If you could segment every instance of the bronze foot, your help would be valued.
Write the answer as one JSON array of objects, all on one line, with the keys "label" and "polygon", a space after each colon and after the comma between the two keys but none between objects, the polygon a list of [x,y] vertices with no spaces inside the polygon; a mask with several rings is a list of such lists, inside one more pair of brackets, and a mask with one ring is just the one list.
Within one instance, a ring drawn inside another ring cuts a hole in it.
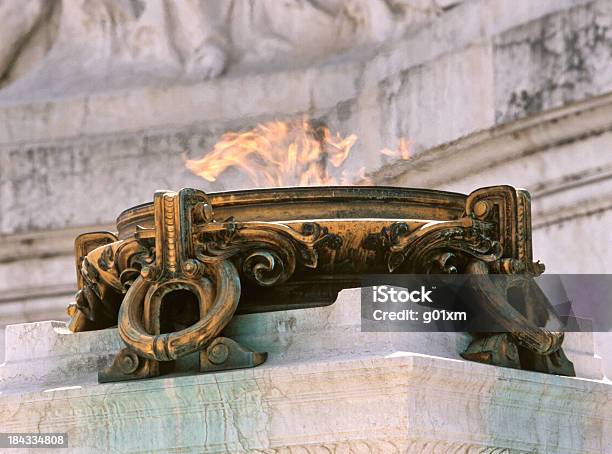
[{"label": "bronze foot", "polygon": [[231,339],[223,337],[217,337],[204,351],[200,352],[200,372],[208,372],[247,368],[254,367],[259,365],[266,361],[267,357],[267,352],[255,352],[245,348],[235,341]]},{"label": "bronze foot", "polygon": [[467,360],[505,367],[520,369],[521,365],[517,346],[510,338],[509,334],[496,334],[489,336],[483,337],[473,340],[465,351],[461,353],[462,357]]},{"label": "bronze foot", "polygon": [[128,348],[123,348],[116,355],[110,367],[98,371],[98,382],[102,383],[123,381],[154,377],[160,375],[160,365],[158,361],[146,358],[142,358]]}]

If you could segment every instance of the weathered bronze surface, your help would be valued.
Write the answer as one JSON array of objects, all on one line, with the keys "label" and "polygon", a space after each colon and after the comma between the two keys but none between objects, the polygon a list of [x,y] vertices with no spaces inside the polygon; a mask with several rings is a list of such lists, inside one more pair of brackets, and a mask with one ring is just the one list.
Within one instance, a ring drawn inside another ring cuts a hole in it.
[{"label": "weathered bronze surface", "polygon": [[[480,189],[468,195],[420,189],[377,187],[335,187],[287,188],[207,194],[195,189],[156,192],[153,203],[134,207],[122,213],[117,220],[118,235],[107,232],[87,233],[77,237],[75,247],[79,291],[75,303],[69,307],[72,331],[100,329],[116,325],[126,346],[117,356],[112,366],[98,375],[101,382],[157,376],[177,359],[199,351],[201,372],[255,366],[265,361],[265,354],[248,350],[234,341],[218,336],[235,314],[331,305],[340,289],[359,286],[362,273],[456,273],[537,276],[544,266],[532,260],[529,193],[505,185]],[[467,359],[492,364],[574,376],[573,367],[560,348],[564,335],[539,328],[529,316],[520,313],[509,303],[505,289],[483,279],[473,289],[484,300],[483,307],[507,333],[479,333],[463,355]],[[544,298],[530,287],[524,289],[532,306],[547,304]]]}]

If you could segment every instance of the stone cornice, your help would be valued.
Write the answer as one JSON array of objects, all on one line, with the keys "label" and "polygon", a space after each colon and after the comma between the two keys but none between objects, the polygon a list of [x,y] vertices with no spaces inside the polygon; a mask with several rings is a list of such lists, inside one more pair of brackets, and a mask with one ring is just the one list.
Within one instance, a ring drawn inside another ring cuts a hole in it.
[{"label": "stone cornice", "polygon": [[72,227],[64,229],[0,235],[0,264],[20,260],[44,258],[73,255],[74,239],[81,233],[91,231],[113,231],[115,228],[111,225],[96,225],[98,226]]},{"label": "stone cornice", "polygon": [[[486,130],[476,132],[457,140],[422,152],[407,161],[395,161],[368,175],[375,184],[423,187],[456,190],[469,176],[476,178],[497,172],[502,178],[506,176],[503,169],[511,163],[522,160],[526,163],[536,155],[588,140],[593,140],[612,131],[612,93],[604,95],[522,119]],[[602,159],[586,168],[568,168],[553,178],[538,179],[528,187],[534,201],[533,228],[544,227],[580,217],[599,213],[612,209],[612,191],[608,190],[612,179],[612,153],[606,149],[601,149]],[[576,160],[580,160],[579,152],[568,148],[568,152],[576,153]],[[598,190],[591,191],[595,184]]]},{"label": "stone cornice", "polygon": [[577,141],[612,130],[612,92],[591,99],[538,114],[506,124],[473,133],[461,138],[424,151],[410,160],[393,162],[368,175],[375,184],[392,184],[400,179],[414,182],[414,186],[438,187],[460,179],[466,171],[484,170],[488,167],[494,167],[504,162],[553,147]]}]

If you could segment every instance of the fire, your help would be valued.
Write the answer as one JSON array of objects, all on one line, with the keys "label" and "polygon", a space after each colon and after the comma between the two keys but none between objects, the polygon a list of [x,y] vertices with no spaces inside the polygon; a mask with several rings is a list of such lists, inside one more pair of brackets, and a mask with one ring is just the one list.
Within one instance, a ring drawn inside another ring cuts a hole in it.
[{"label": "fire", "polygon": [[403,137],[400,137],[398,146],[395,150],[391,150],[387,148],[380,150],[380,153],[387,156],[397,159],[404,160],[409,160],[411,157],[411,151],[410,146],[411,142],[407,139]]},{"label": "fire", "polygon": [[[215,181],[222,173],[231,168],[238,169],[247,176],[254,187],[307,186],[343,184],[355,184],[356,179],[361,184],[369,184],[364,168],[359,169],[356,175],[341,169],[358,138],[354,133],[344,137],[337,133],[333,134],[328,128],[317,122],[303,118],[289,122],[273,121],[261,124],[245,132],[228,132],[222,135],[211,151],[198,160],[186,160],[186,167],[195,174],[211,182]],[[380,153],[401,159],[409,159],[408,143],[403,137],[397,150],[383,149]]]}]

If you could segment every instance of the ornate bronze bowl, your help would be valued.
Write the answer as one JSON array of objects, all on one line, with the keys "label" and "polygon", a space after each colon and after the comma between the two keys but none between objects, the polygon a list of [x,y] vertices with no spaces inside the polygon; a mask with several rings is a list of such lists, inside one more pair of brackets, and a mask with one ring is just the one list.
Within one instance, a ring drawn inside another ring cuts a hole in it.
[{"label": "ornate bronze bowl", "polygon": [[[121,380],[159,375],[161,366],[188,354],[200,352],[200,370],[204,371],[253,366],[265,361],[265,355],[250,351],[219,334],[235,314],[311,307],[333,303],[340,289],[360,286],[361,276],[367,273],[454,273],[523,275],[534,276],[543,271],[543,266],[532,261],[529,193],[505,185],[480,189],[468,195],[433,190],[383,187],[329,187],[272,189],[208,194],[195,189],[156,192],[153,202],[125,210],[117,220],[118,233],[96,232],[79,235],[75,244],[79,293],[70,310],[72,331],[99,329],[118,324],[119,332],[126,345],[110,368],[100,373],[100,381]],[[480,335],[463,354],[468,359],[513,367],[526,367],[547,372],[574,374],[560,347],[563,336],[538,327],[508,303],[503,290],[485,282],[478,290],[487,296],[487,308],[508,333]],[[523,349],[532,355],[527,362],[518,358]]]}]

